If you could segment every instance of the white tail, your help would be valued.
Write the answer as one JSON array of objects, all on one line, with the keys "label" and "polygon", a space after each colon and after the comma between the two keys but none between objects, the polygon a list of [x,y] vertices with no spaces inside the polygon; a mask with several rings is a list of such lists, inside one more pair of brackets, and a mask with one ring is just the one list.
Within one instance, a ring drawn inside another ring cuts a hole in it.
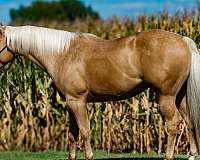
[{"label": "white tail", "polygon": [[184,37],[184,39],[187,43],[189,47],[192,54],[192,60],[190,74],[188,78],[187,87],[187,100],[188,108],[190,119],[191,127],[195,134],[196,141],[198,150],[199,152],[200,146],[200,56],[197,48],[195,42],[191,39],[187,37]]}]

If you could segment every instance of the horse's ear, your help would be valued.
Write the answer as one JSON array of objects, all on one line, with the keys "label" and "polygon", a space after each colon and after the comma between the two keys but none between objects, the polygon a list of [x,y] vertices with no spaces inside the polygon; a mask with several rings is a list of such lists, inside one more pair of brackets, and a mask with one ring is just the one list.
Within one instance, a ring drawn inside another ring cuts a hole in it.
[{"label": "horse's ear", "polygon": [[5,27],[1,21],[0,23],[0,36],[3,36],[5,31]]},{"label": "horse's ear", "polygon": [[6,26],[1,22],[0,23],[0,27],[5,29]]}]

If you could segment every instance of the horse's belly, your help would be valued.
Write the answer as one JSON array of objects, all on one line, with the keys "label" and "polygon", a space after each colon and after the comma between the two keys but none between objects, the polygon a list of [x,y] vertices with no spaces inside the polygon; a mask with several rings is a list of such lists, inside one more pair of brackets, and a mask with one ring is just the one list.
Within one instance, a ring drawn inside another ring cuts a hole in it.
[{"label": "horse's belly", "polygon": [[88,101],[94,101],[92,102],[99,101],[103,101],[116,100],[125,99],[130,97],[138,93],[138,89],[139,90],[145,86],[141,85],[142,81],[141,79],[135,79],[137,78],[122,80],[122,78],[121,78],[119,79],[114,79],[116,80],[111,79],[110,81],[106,81],[103,83],[96,83],[90,86],[89,91],[88,97]]}]

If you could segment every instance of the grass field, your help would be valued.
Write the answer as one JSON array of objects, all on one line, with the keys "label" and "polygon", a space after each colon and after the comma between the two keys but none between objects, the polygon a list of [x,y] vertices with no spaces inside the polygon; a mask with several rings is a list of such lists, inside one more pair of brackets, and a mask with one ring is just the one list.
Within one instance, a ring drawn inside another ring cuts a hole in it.
[{"label": "grass field", "polygon": [[[65,160],[67,156],[67,153],[62,151],[56,151],[38,152],[32,152],[14,151],[8,151],[6,152],[0,152],[0,160]],[[139,160],[146,159],[152,160],[155,159],[163,159],[164,155],[159,156],[155,155],[151,155],[151,156],[144,154],[140,154],[128,153],[122,154],[108,153],[105,151],[95,151],[95,159],[114,159],[141,159]],[[176,154],[175,159],[181,159],[179,160],[188,159],[186,155],[177,155]],[[78,155],[78,159],[84,159],[84,154],[81,152],[79,152]],[[197,158],[200,159],[200,157]]]}]

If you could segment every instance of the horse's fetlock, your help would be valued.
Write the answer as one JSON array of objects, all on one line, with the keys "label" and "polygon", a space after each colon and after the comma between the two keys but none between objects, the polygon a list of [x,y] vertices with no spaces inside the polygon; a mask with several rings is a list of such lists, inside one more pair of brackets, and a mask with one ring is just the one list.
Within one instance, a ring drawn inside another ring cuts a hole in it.
[{"label": "horse's fetlock", "polygon": [[76,160],[76,158],[77,160],[76,155],[73,155],[69,154],[68,160]]}]

